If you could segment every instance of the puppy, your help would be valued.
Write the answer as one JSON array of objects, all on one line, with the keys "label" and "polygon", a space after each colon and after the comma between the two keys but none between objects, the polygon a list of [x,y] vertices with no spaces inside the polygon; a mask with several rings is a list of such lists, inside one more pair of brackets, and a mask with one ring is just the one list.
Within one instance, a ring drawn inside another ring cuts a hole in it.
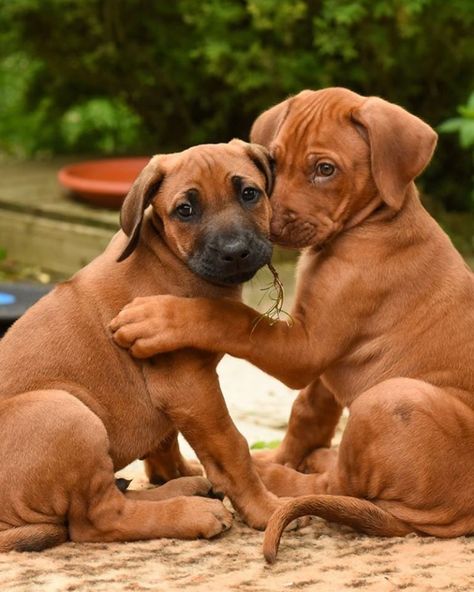
[{"label": "puppy", "polygon": [[153,157],[134,184],[121,209],[121,228],[103,254],[32,307],[8,332],[0,344],[0,550],[38,550],[66,541],[121,541],[166,537],[189,538],[215,536],[230,526],[231,515],[218,500],[181,496],[208,493],[211,484],[201,477],[173,481],[155,490],[121,493],[115,483],[113,473],[139,457],[149,457],[151,472],[167,449],[173,449],[173,458],[181,459],[174,440],[179,429],[195,449],[214,487],[228,495],[249,525],[262,529],[279,502],[266,490],[251,463],[247,444],[232,423],[219,387],[216,368],[220,355],[186,350],[137,363],[113,342],[107,325],[126,303],[138,295],[169,294],[239,300],[242,283],[270,260],[272,248],[268,240],[270,216],[268,193],[273,182],[266,150],[236,140],[226,144],[197,146],[181,153]]},{"label": "puppy", "polygon": [[[277,462],[262,464],[259,471],[267,486],[278,495],[313,495],[293,502],[276,514],[268,528],[264,550],[267,559],[273,562],[282,528],[293,518],[310,513],[379,536],[404,535],[411,532],[447,537],[474,533],[474,503],[471,493],[474,486],[474,277],[450,240],[421,204],[413,181],[430,162],[437,136],[427,124],[395,105],[374,97],[366,98],[345,89],[335,88],[318,91],[305,91],[263,113],[253,125],[252,139],[268,147],[275,161],[276,179],[272,200],[272,239],[280,244],[304,250],[298,266],[297,293],[291,323],[260,324],[251,332],[258,313],[240,303],[167,297],[136,302],[124,321],[133,325],[128,337],[134,355],[141,358],[179,347],[191,346],[243,357],[294,388],[306,386],[294,405],[286,438],[271,459]],[[327,449],[343,406],[351,413],[337,456]],[[310,467],[318,474],[303,474],[276,463]]]}]

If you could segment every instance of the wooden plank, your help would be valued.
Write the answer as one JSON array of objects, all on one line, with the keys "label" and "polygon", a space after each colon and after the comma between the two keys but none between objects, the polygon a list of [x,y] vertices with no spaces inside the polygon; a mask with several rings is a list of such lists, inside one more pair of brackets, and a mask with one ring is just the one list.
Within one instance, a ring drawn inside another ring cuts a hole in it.
[{"label": "wooden plank", "polygon": [[66,221],[100,227],[112,230],[118,227],[118,211],[93,207],[74,198],[61,188],[57,180],[57,172],[65,162],[62,158],[44,162],[31,161],[23,162],[6,162],[0,163],[0,208],[32,214],[41,215]]},{"label": "wooden plank", "polygon": [[29,265],[38,266],[46,270],[68,275],[72,274],[85,265],[102,252],[114,233],[112,231],[82,224],[77,224],[40,217],[30,214],[0,209],[0,245],[7,250],[8,257]]}]

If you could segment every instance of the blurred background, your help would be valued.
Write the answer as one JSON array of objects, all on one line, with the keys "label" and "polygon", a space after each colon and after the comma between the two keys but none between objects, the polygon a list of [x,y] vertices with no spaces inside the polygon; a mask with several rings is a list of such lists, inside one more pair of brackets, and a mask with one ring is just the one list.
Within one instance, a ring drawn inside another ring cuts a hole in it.
[{"label": "blurred background", "polygon": [[[316,89],[332,85],[345,86],[364,95],[377,95],[399,104],[418,115],[441,133],[435,158],[419,183],[426,203],[468,260],[474,252],[474,201],[473,176],[474,118],[474,1],[468,0],[145,0],[0,0],[0,163],[3,180],[0,189],[0,207],[12,212],[41,181],[43,191],[57,191],[41,175],[48,169],[50,176],[64,160],[94,156],[144,155],[181,149],[195,143],[225,141],[236,136],[247,138],[252,120],[265,108],[305,88]],[[23,256],[16,240],[3,229],[4,239],[0,233],[0,258],[22,258],[37,264],[32,254]],[[95,228],[107,228],[111,218],[96,216]],[[12,188],[32,175],[31,184],[22,182],[21,195]],[[75,264],[56,268],[66,274]],[[29,212],[33,217],[36,211],[30,203]]]}]

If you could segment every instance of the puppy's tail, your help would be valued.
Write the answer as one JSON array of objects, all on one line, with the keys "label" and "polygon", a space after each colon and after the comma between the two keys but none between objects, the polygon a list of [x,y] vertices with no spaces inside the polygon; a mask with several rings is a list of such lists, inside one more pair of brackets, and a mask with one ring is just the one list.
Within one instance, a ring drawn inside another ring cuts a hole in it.
[{"label": "puppy's tail", "polygon": [[64,525],[50,524],[29,524],[0,531],[0,552],[13,551],[40,551],[60,544],[68,540],[68,530]]},{"label": "puppy's tail", "polygon": [[403,536],[414,531],[411,527],[370,501],[362,499],[346,496],[318,495],[307,495],[292,500],[277,510],[272,516],[266,528],[263,547],[264,557],[268,563],[275,563],[280,541],[283,531],[290,522],[305,515],[315,515],[331,522],[347,525],[358,531],[375,536]]}]

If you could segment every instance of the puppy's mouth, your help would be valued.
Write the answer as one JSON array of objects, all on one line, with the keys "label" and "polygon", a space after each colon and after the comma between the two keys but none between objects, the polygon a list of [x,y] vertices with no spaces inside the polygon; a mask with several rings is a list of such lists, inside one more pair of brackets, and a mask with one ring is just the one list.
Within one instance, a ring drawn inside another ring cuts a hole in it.
[{"label": "puppy's mouth", "polygon": [[245,273],[240,273],[232,275],[225,277],[217,277],[213,275],[208,275],[200,274],[201,277],[212,283],[220,285],[236,285],[244,283],[248,281],[254,277],[260,267],[259,268],[249,272]]},{"label": "puppy's mouth", "polygon": [[232,252],[222,247],[222,240],[219,244],[220,248],[211,242],[207,243],[190,257],[187,262],[190,269],[198,276],[213,284],[230,286],[241,284],[253,278],[258,270],[270,262],[272,253],[272,244],[266,239],[260,238],[248,241],[241,248],[237,248]]}]

